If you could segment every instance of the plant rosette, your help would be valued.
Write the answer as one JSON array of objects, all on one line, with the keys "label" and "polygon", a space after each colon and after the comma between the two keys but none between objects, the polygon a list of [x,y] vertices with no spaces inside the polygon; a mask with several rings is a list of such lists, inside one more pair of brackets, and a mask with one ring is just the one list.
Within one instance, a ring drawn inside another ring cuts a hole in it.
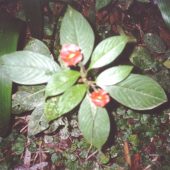
[{"label": "plant rosette", "polygon": [[0,59],[0,67],[11,80],[19,84],[28,85],[47,84],[45,88],[44,102],[37,106],[31,115],[31,123],[28,124],[28,133],[34,135],[46,129],[51,122],[64,115],[70,113],[78,109],[78,121],[80,130],[87,141],[92,145],[99,149],[101,149],[103,145],[106,142],[110,132],[110,120],[107,111],[105,108],[111,97],[123,105],[136,110],[148,110],[157,107],[168,100],[164,91],[158,83],[152,79],[146,76],[132,73],[133,66],[125,65],[114,66],[106,69],[100,73],[94,76],[91,75],[93,69],[100,68],[109,64],[113,63],[116,58],[120,56],[126,45],[128,43],[132,41],[132,37],[122,34],[104,39],[94,48],[94,33],[91,27],[85,18],[77,11],[71,7],[69,5],[62,20],[60,30],[60,43],[62,47],[60,53],[59,60],[65,65],[59,65],[51,56],[47,47],[40,41],[35,40],[36,42],[33,46],[38,46],[39,52],[34,52],[34,48],[28,47],[29,43],[25,48],[25,50],[3,55]]}]

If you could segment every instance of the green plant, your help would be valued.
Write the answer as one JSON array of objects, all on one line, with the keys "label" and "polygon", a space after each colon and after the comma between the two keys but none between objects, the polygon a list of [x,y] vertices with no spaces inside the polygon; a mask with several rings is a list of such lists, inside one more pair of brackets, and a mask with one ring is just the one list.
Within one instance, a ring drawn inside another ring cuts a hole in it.
[{"label": "green plant", "polygon": [[[18,43],[20,33],[25,29],[25,23],[20,20],[17,19],[10,16],[5,12],[1,12],[0,21],[1,25],[0,23],[0,57],[5,54],[10,53],[14,51],[16,51]],[[9,78],[5,76],[4,72],[3,72],[0,67],[0,135],[3,136],[7,135],[9,128],[11,113],[11,102],[12,86],[12,82]]]},{"label": "green plant", "polygon": [[162,1],[164,0],[158,0],[157,3],[160,11],[163,19],[169,30],[170,28],[170,20],[168,16],[169,16],[169,8],[170,2],[167,0]]},{"label": "green plant", "polygon": [[[78,108],[78,119],[79,127],[87,141],[92,145],[101,150],[101,148],[108,138],[110,131],[110,120],[107,111],[104,107],[110,102],[110,97],[130,108],[137,110],[148,110],[156,107],[167,101],[166,94],[159,84],[150,78],[143,75],[135,74],[131,74],[133,67],[129,65],[112,66],[109,68],[104,66],[112,65],[112,62],[118,57],[125,47],[127,43],[134,42],[134,38],[124,33],[116,36],[109,37],[98,44],[93,50],[95,38],[93,31],[86,19],[78,12],[69,6],[62,21],[60,31],[60,43],[62,47],[58,61],[56,63],[45,45],[36,40],[40,50],[37,52],[35,48],[28,44],[25,50],[3,55],[0,59],[0,66],[6,75],[14,82],[24,85],[34,85],[47,83],[46,87],[35,93],[26,95],[22,100],[28,102],[28,99],[33,97],[40,93],[44,94],[40,101],[32,108],[35,108],[31,116],[27,131],[31,131],[33,126],[36,126],[37,131],[32,134],[36,134],[48,128],[50,122],[68,113],[76,112]],[[106,69],[99,74],[94,75],[93,73],[94,69],[98,69],[102,67]]]}]

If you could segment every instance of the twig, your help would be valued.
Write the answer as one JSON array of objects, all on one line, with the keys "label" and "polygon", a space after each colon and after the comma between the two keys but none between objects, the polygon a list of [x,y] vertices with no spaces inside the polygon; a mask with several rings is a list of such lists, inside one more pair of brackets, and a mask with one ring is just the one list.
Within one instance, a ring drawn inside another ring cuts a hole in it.
[{"label": "twig", "polygon": [[132,164],[131,162],[131,158],[129,148],[128,142],[126,141],[124,141],[124,154],[125,160],[129,166],[130,168]]},{"label": "twig", "polygon": [[96,151],[89,155],[86,159],[86,161],[87,161],[99,151],[97,149]]}]

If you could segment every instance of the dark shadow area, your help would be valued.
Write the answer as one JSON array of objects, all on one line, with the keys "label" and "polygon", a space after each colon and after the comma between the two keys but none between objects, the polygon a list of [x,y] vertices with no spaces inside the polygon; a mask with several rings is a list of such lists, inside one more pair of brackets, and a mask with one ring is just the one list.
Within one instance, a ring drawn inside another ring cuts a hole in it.
[{"label": "dark shadow area", "polygon": [[111,102],[107,105],[107,109],[106,107],[110,120],[110,132],[107,140],[105,144],[103,145],[102,150],[104,150],[108,148],[109,148],[114,145],[115,141],[116,133],[117,135],[117,130],[116,123],[114,117],[112,113],[114,110],[118,105],[118,103],[112,99],[111,98]]}]

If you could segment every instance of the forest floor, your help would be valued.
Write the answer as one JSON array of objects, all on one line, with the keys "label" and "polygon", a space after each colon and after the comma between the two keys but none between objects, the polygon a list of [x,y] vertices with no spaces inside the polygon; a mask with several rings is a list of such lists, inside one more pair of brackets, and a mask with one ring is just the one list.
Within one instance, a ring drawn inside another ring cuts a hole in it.
[{"label": "forest floor", "polygon": [[[167,102],[166,104],[156,109],[149,111],[144,111],[140,112],[129,109],[119,104],[115,104],[115,109],[107,109],[111,112],[112,118],[112,127],[113,131],[103,148],[102,152],[90,146],[82,136],[78,128],[77,118],[76,113],[71,116],[65,116],[58,120],[57,124],[58,128],[54,132],[46,131],[39,134],[32,138],[28,138],[27,131],[28,123],[30,112],[19,115],[12,115],[12,129],[9,135],[5,138],[0,138],[0,169],[29,170],[36,170],[40,169],[49,170],[126,170],[170,170],[170,164],[170,106]],[[168,55],[168,49],[170,49],[170,32],[167,28],[163,20],[160,12],[156,4],[150,3],[144,3],[129,1],[121,1],[110,5],[96,12],[90,7],[94,5],[93,0],[81,0],[75,2],[76,8],[80,10],[83,15],[88,18],[94,29],[99,41],[105,38],[119,33],[117,25],[120,25],[125,32],[132,33],[137,39],[136,46],[146,46],[150,51],[151,57],[154,62],[148,63],[151,60],[144,59],[143,63],[131,63],[137,66],[136,71],[150,76],[157,80],[165,90],[169,98],[170,89],[169,80],[170,80],[169,63],[164,63],[165,59]],[[4,9],[12,15],[17,17],[24,18],[22,12],[22,6],[20,1],[4,3],[0,2],[0,10]],[[166,53],[160,53],[153,48],[155,42],[150,42],[145,45],[144,38],[147,33],[152,33],[154,40],[154,35],[158,36],[160,40],[155,40],[157,44],[156,50],[161,50],[161,43],[165,43]],[[51,8],[52,15],[57,14],[54,12],[62,6],[60,2],[50,2],[50,6],[44,5],[44,14],[47,14]],[[134,45],[129,45],[122,55],[128,55],[133,51]],[[43,39],[47,44],[51,37],[46,34]],[[153,65],[155,61],[161,65],[158,70]],[[31,36],[28,29],[27,38]],[[50,30],[47,26],[45,31]],[[126,63],[131,61],[122,61]]]}]

